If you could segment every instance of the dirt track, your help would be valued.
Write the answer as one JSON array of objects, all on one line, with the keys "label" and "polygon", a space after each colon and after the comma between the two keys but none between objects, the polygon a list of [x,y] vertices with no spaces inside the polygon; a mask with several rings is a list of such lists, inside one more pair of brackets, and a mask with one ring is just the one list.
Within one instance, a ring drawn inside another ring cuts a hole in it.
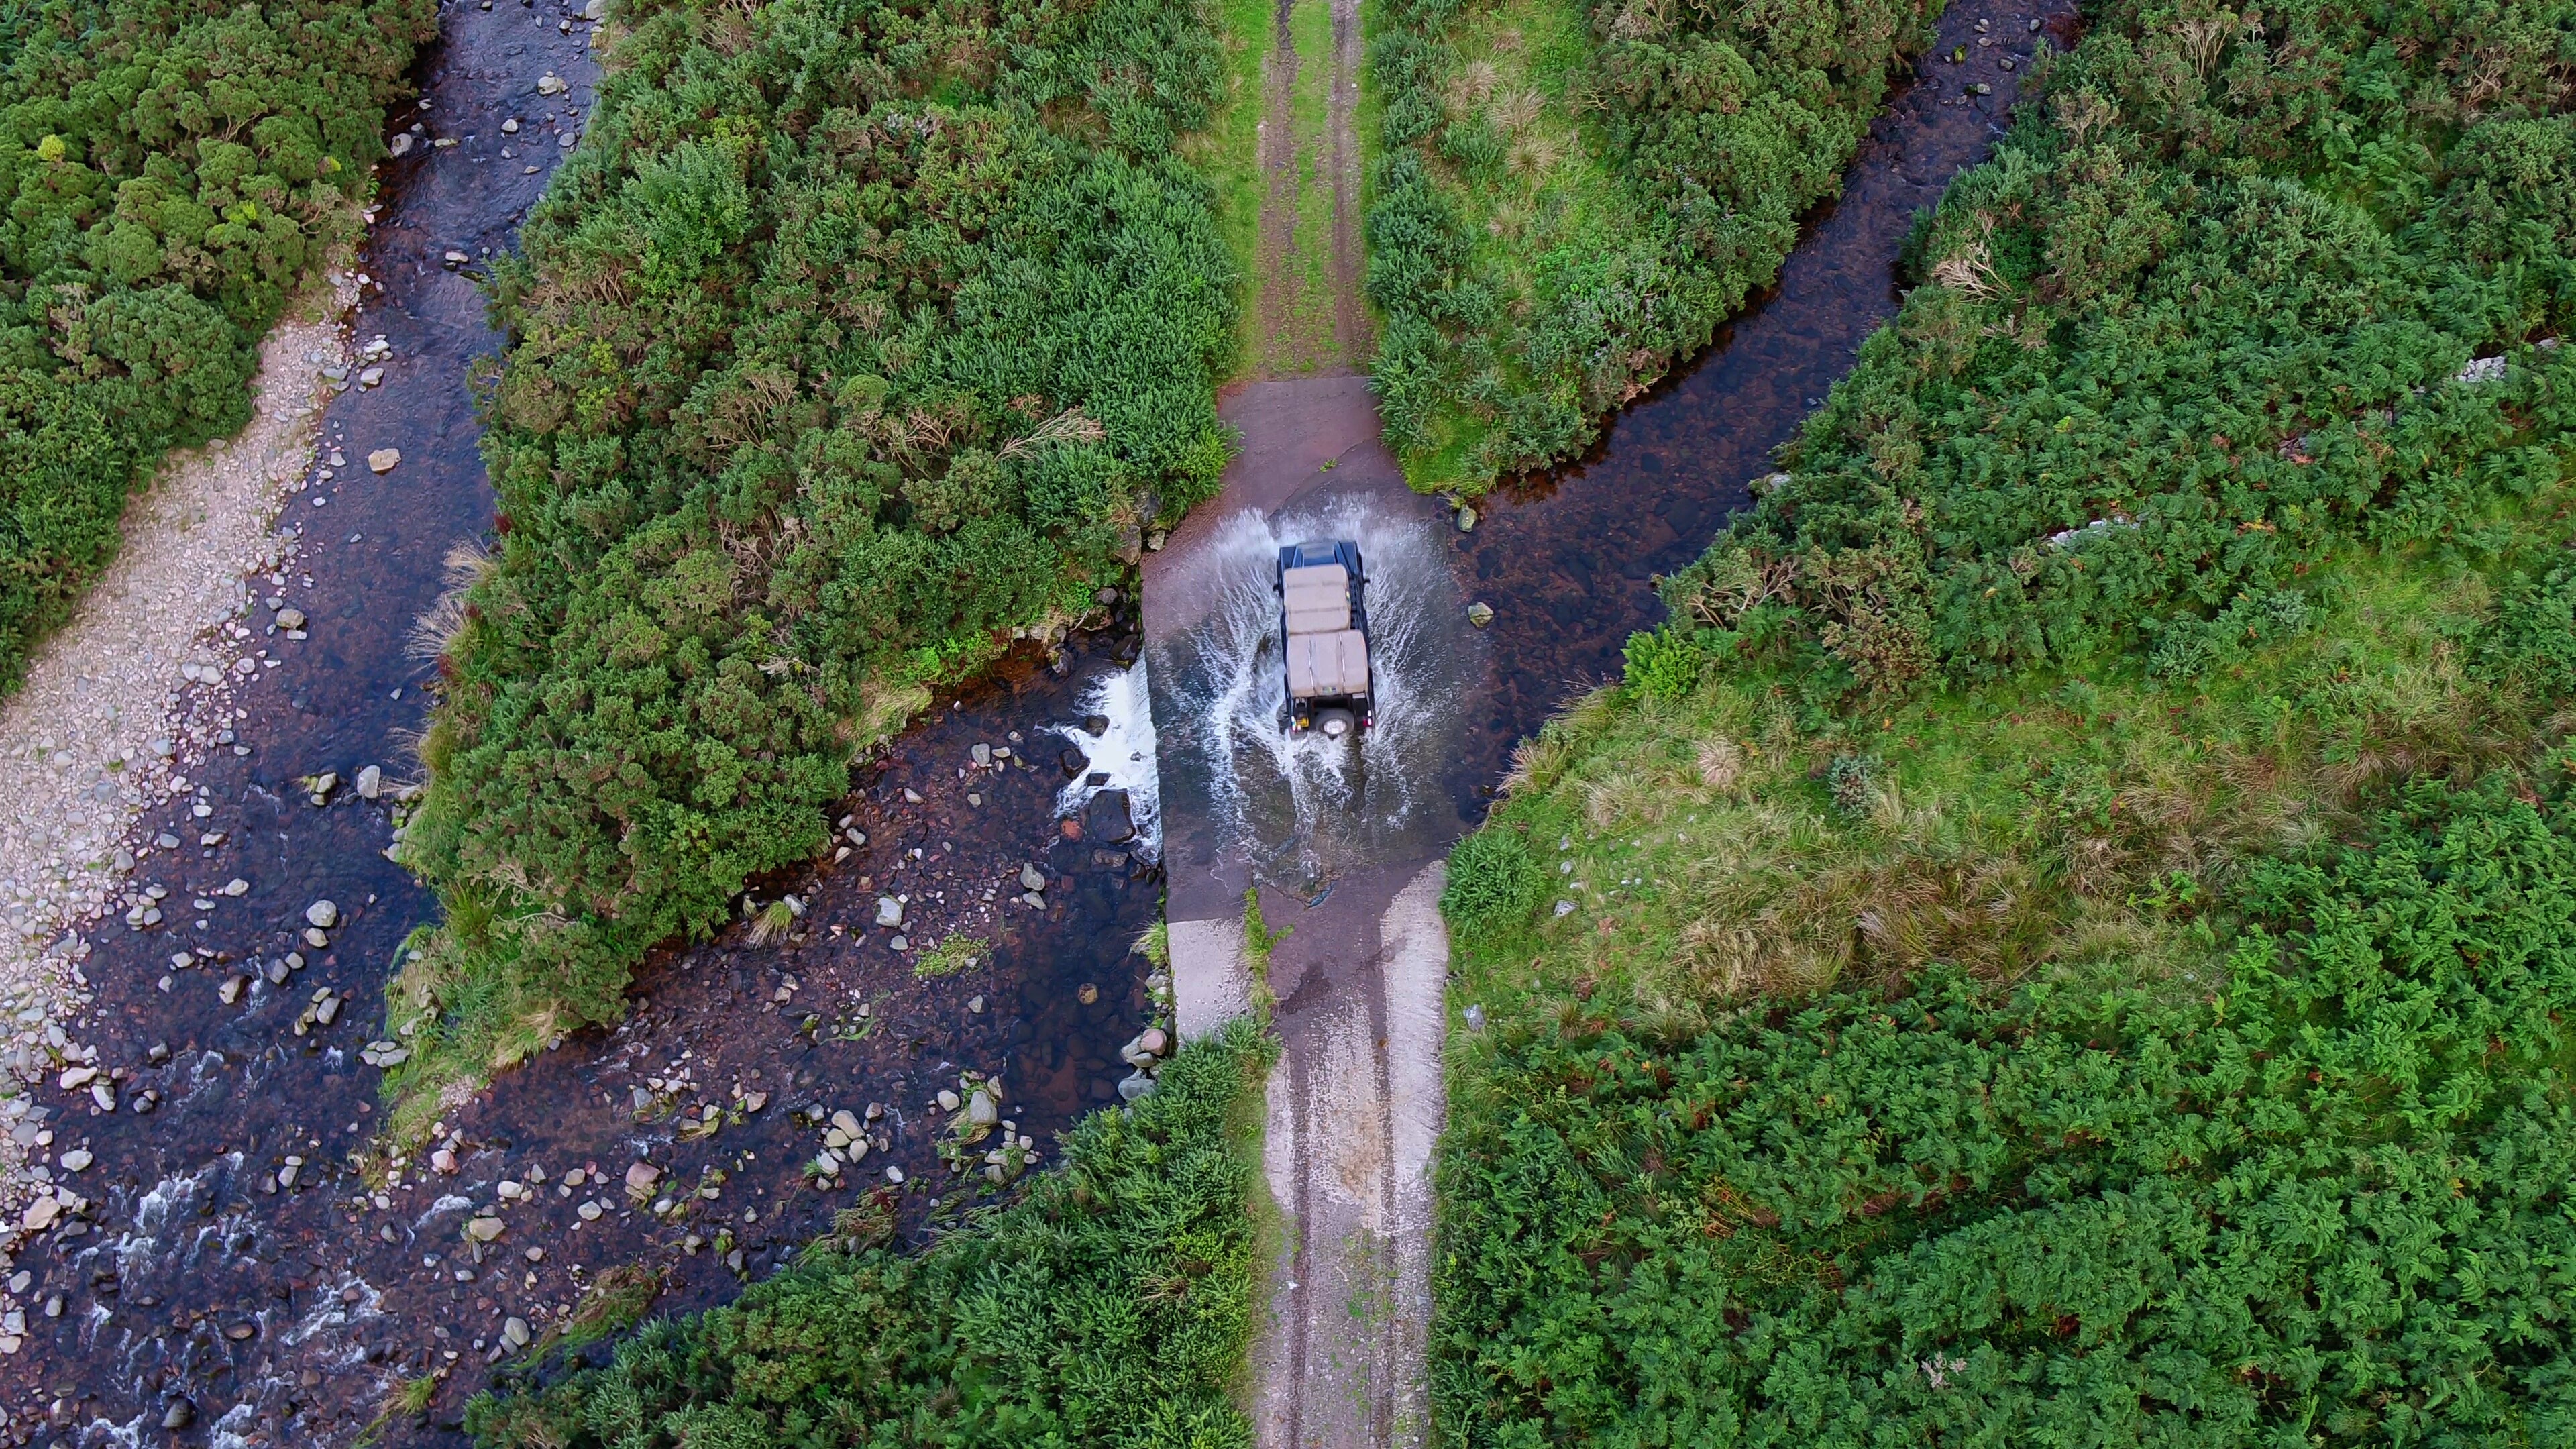
[{"label": "dirt track", "polygon": [[[1190,651],[1260,557],[1239,544],[1247,512],[1294,533],[1317,515],[1362,510],[1386,533],[1436,540],[1417,554],[1370,554],[1371,588],[1396,588],[1392,572],[1413,566],[1424,649],[1481,676],[1483,656],[1437,542],[1447,527],[1438,504],[1410,492],[1381,444],[1365,378],[1346,375],[1246,384],[1224,406],[1245,440],[1218,501],[1199,510],[1145,566],[1144,614],[1158,733],[1172,958],[1183,1035],[1206,1032],[1270,992],[1284,1051],[1268,1086],[1264,1171],[1284,1225],[1254,1357],[1260,1442],[1269,1447],[1415,1444],[1425,1440],[1431,1150],[1442,1120],[1441,1048],[1448,941],[1436,906],[1446,845],[1466,826],[1445,765],[1456,753],[1437,735],[1382,752],[1382,764],[1418,777],[1410,794],[1369,776],[1371,828],[1355,830],[1334,806],[1296,815],[1292,832],[1242,805],[1238,792],[1261,788],[1226,776],[1237,754],[1249,771],[1263,764],[1191,688]],[[1244,893],[1256,883],[1272,944],[1266,983],[1253,982],[1245,963]],[[1402,824],[1381,830],[1390,793],[1404,802]],[[1382,719],[1373,752],[1410,722]],[[1319,873],[1295,865],[1299,852],[1330,861]]]},{"label": "dirt track", "polygon": [[1272,47],[1264,62],[1264,111],[1259,158],[1265,185],[1259,227],[1259,259],[1252,285],[1256,330],[1247,376],[1264,379],[1349,373],[1364,368],[1374,342],[1362,295],[1363,265],[1359,210],[1361,167],[1355,124],[1362,54],[1357,0],[1274,0]]}]

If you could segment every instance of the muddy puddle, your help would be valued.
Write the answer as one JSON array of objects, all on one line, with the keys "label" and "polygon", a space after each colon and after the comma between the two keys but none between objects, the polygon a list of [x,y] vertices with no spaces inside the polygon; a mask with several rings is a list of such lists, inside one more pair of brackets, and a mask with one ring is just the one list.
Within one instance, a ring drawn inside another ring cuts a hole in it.
[{"label": "muddy puddle", "polygon": [[[310,631],[248,695],[238,751],[191,763],[198,801],[143,826],[178,843],[146,852],[135,875],[189,908],[140,933],[112,918],[91,931],[98,1004],[86,1034],[117,1083],[117,1111],[46,1083],[46,1158],[90,1154],[72,1180],[90,1207],[16,1252],[30,1314],[23,1351],[0,1361],[10,1443],[350,1444],[408,1379],[445,1373],[426,1415],[391,1415],[385,1443],[456,1443],[455,1416],[508,1350],[513,1319],[540,1340],[608,1269],[636,1263],[660,1276],[663,1311],[724,1302],[898,1167],[914,1233],[973,1193],[936,1158],[937,1094],[967,1072],[1002,1078],[1005,1114],[1048,1162],[1054,1131],[1118,1093],[1118,1048],[1150,1020],[1145,961],[1129,948],[1155,917],[1161,881],[1152,730],[1136,619],[1124,601],[1067,644],[1060,671],[1026,648],[855,774],[845,859],[758,892],[802,907],[786,936],[755,946],[744,933],[649,961],[619,1030],[580,1034],[443,1122],[452,1171],[409,1164],[400,1186],[369,1186],[350,1164],[371,1136],[378,1072],[361,1061],[396,948],[434,903],[383,856],[390,800],[310,804],[301,778],[374,766],[405,779],[429,667],[405,651],[406,630],[439,593],[447,550],[491,525],[469,376],[496,349],[471,272],[505,245],[590,102],[589,28],[561,4],[465,3],[444,9],[444,39],[422,62],[421,139],[387,167],[383,214],[363,263],[376,282],[350,330],[391,347],[384,386],[339,395],[323,421],[324,455],[400,448],[403,463],[381,478],[353,468],[291,500],[281,524],[304,535],[297,571],[253,586],[306,612]],[[1244,830],[1303,843],[1282,874],[1329,876],[1336,801],[1363,789],[1390,840],[1435,849],[1480,809],[1516,741],[1582,684],[1616,675],[1624,637],[1657,617],[1648,578],[1693,558],[1896,299],[1892,262],[1912,214],[1994,139],[2036,11],[1972,0],[1942,19],[1940,50],[1968,46],[1970,65],[1934,64],[1871,133],[1840,202],[1815,220],[1776,292],[1740,317],[1709,356],[1620,419],[1597,458],[1488,506],[1475,533],[1388,533],[1497,611],[1470,648],[1425,622],[1418,652],[1422,737],[1393,734],[1363,783],[1341,763],[1273,749],[1224,722],[1265,709],[1262,673],[1203,653],[1191,686],[1219,700],[1209,758],[1260,786],[1233,797]],[[863,1119],[870,1150],[832,1185],[808,1174],[832,1111]],[[974,966],[924,981],[914,963],[951,937]],[[302,945],[307,906],[326,898],[339,910],[325,949]],[[901,925],[880,925],[880,896],[902,899]],[[316,1023],[317,992],[345,1004]]]}]

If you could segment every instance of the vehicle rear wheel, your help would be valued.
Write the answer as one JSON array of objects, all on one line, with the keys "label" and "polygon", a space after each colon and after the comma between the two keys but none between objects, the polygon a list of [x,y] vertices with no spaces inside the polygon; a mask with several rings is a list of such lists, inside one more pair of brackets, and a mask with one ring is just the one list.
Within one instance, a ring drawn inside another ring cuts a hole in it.
[{"label": "vehicle rear wheel", "polygon": [[1339,740],[1350,736],[1357,727],[1356,719],[1349,711],[1340,709],[1330,709],[1319,712],[1315,719],[1314,728],[1330,739]]}]

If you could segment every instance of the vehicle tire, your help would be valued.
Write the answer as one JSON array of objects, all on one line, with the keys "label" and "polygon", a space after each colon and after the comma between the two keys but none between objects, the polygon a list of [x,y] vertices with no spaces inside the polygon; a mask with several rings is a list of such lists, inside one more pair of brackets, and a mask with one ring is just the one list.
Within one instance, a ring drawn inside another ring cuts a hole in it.
[{"label": "vehicle tire", "polygon": [[1357,720],[1349,711],[1342,709],[1328,709],[1318,713],[1314,720],[1313,728],[1326,737],[1337,741],[1354,735],[1357,730]]}]

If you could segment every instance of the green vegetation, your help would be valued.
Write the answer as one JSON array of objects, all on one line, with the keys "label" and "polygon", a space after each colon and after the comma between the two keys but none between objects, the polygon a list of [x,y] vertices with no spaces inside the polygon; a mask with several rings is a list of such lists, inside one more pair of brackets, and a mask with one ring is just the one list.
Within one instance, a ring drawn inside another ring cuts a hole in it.
[{"label": "green vegetation", "polygon": [[1260,165],[1260,130],[1264,115],[1264,62],[1272,44],[1272,7],[1264,0],[1213,0],[1224,54],[1220,93],[1207,124],[1180,138],[1179,153],[1215,190],[1218,227],[1245,293],[1237,321],[1237,350],[1225,371],[1236,374],[1258,348],[1257,304],[1252,301],[1263,281],[1259,236],[1265,181]]},{"label": "green vegetation", "polygon": [[35,635],[57,623],[116,550],[123,502],[167,452],[235,431],[248,419],[257,341],[331,248],[353,237],[388,103],[401,94],[412,49],[435,33],[435,0],[13,0],[0,7],[0,449],[0,690],[16,685]]},{"label": "green vegetation", "polygon": [[1901,994],[1845,993],[1742,1015],[1685,1041],[1641,1040],[1598,1018],[1515,1029],[1481,1054],[1445,1156],[1443,1218],[1456,1250],[1440,1264],[1440,1403],[1461,1441],[1797,1444],[2030,1443],[2555,1443],[2576,1428],[2565,1264],[2575,1255],[2576,1038],[2559,1019],[2576,998],[2576,820],[2562,778],[2537,807],[2502,789],[2412,791],[2369,841],[2257,868],[2236,900],[2245,922],[2220,993],[2177,1003],[2148,990],[2029,988],[2005,1000],[1947,968],[1921,974]]},{"label": "green vegetation", "polygon": [[1255,1256],[1248,1202],[1257,1180],[1258,1083],[1269,1057],[1259,1026],[1247,1020],[1171,1059],[1149,1097],[1087,1116],[1065,1137],[1063,1165],[1036,1177],[1020,1201],[979,1212],[914,1256],[893,1252],[892,1189],[839,1216],[838,1231],[732,1305],[683,1320],[657,1322],[620,1346],[612,1364],[470,1406],[466,1425],[482,1449],[676,1449],[680,1446],[1122,1444],[1221,1449],[1252,1444],[1252,1424],[1229,1399],[1250,1339]]},{"label": "green vegetation", "polygon": [[2047,117],[2027,119],[1997,160],[1958,182],[1916,244],[1929,276],[1784,458],[1791,471],[1666,598],[1695,623],[1798,660],[1809,700],[1892,693],[1923,677],[1966,680],[2114,654],[2148,657],[2160,675],[2196,679],[2258,641],[2297,632],[2319,593],[2302,578],[2346,543],[2491,553],[2516,531],[2512,505],[2559,480],[2576,403],[2576,349],[2554,345],[2576,319],[2576,123],[2565,114],[2576,12],[2561,4],[2504,4],[2475,26],[2409,6],[2372,16],[2300,5],[2243,20],[2126,7],[2046,73]]},{"label": "green vegetation", "polygon": [[990,950],[989,942],[984,939],[952,934],[936,945],[917,954],[913,968],[916,978],[926,980],[943,978],[957,974],[977,964]]},{"label": "green vegetation", "polygon": [[1506,475],[1576,455],[1596,437],[1600,419],[1710,341],[1719,323],[1775,276],[1805,210],[1832,193],[1906,51],[1924,46],[1934,6],[1890,0],[1789,6],[1682,5],[1670,0],[1399,0],[1374,21],[1369,62],[1383,98],[1383,146],[1368,215],[1369,297],[1386,319],[1374,373],[1388,440],[1417,486],[1479,491]]},{"label": "green vegetation", "polygon": [[410,943],[390,1014],[420,1050],[395,1078],[397,1135],[425,1123],[439,1091],[527,1057],[576,1027],[616,1019],[631,966],[650,945],[723,926],[750,879],[818,856],[851,761],[926,697],[926,686],[989,662],[1017,629],[1043,629],[1081,612],[1148,525],[1211,493],[1231,446],[1213,411],[1212,378],[1233,352],[1234,273],[1216,229],[1210,187],[1174,158],[1175,139],[1206,122],[1225,57],[1202,8],[1119,0],[1068,8],[1026,0],[957,0],[923,9],[865,0],[776,0],[760,6],[630,5],[590,129],[525,226],[524,259],[499,269],[494,304],[511,338],[485,444],[501,512],[498,554],[470,568],[443,652],[442,702],[421,749],[432,780],[403,842],[403,859],[441,891],[446,923]]},{"label": "green vegetation", "polygon": [[1276,235],[1268,236],[1251,308],[1263,345],[1254,358],[1261,371],[1273,375],[1299,374],[1353,365],[1337,323],[1345,300],[1335,254],[1337,181],[1351,204],[1357,205],[1356,188],[1334,175],[1335,48],[1330,0],[1294,0],[1288,15],[1288,32],[1295,56],[1293,83],[1288,87],[1289,156],[1285,195],[1272,194],[1280,213]]},{"label": "green vegetation", "polygon": [[1922,282],[1710,555],[1665,586],[1673,622],[1630,643],[1626,682],[1583,701],[1522,749],[1507,806],[1451,860],[1461,1002],[1481,1003],[1490,1029],[1454,1035],[1434,1344],[1437,1414],[1460,1443],[2556,1443],[2576,1420],[2564,1374],[2576,1045],[2560,1020],[2576,1003],[2576,582],[2570,396],[2576,233],[2576,9],[2555,1],[2477,11],[2103,7],[1994,161],[1958,181],[1911,247]]}]

